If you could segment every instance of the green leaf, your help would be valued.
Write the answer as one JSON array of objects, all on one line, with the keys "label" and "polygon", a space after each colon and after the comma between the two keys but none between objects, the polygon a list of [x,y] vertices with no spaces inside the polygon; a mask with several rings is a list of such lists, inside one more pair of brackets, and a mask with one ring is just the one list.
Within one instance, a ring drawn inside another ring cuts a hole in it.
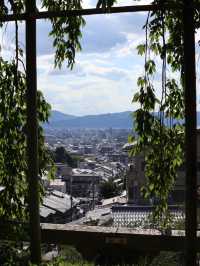
[{"label": "green leaf", "polygon": [[141,44],[137,46],[137,50],[139,55],[144,55],[144,54],[146,50],[146,45],[145,44]]}]

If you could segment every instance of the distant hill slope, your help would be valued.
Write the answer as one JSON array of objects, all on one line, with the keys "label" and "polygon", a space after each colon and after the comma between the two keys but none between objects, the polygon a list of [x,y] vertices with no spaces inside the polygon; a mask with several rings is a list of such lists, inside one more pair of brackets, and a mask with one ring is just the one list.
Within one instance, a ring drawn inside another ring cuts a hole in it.
[{"label": "distant hill slope", "polygon": [[47,128],[55,128],[59,129],[70,128],[131,128],[132,126],[132,121],[131,112],[129,111],[118,113],[112,113],[97,115],[80,116],[76,116],[64,114],[61,112],[56,111],[52,111],[52,114],[49,120],[49,124],[45,124],[44,127]]},{"label": "distant hill slope", "polygon": [[51,112],[51,115],[49,121],[51,123],[57,122],[59,121],[68,120],[76,118],[76,116],[65,114],[61,112],[54,110]]},{"label": "distant hill slope", "polygon": [[[128,129],[133,127],[133,121],[131,113],[133,112],[129,111],[117,113],[111,113],[96,115],[81,116],[77,116],[65,114],[61,112],[53,110],[48,124],[45,124],[44,127],[48,129],[49,128],[63,129],[68,128],[117,128],[121,128]],[[197,112],[197,126],[200,127],[200,112]],[[166,119],[166,124],[168,124]]]}]

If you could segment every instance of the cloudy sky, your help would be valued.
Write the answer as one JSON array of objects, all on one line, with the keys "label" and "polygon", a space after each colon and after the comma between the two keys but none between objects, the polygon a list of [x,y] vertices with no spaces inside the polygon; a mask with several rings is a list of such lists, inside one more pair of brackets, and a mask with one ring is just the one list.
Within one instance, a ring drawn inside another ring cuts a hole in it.
[{"label": "cloudy sky", "polygon": [[[122,14],[118,15],[98,15],[85,17],[86,21],[86,25],[83,30],[82,51],[76,57],[76,65],[72,71],[68,69],[64,66],[61,70],[54,69],[53,62],[54,57],[52,47],[52,42],[48,37],[50,26],[41,20],[38,24],[38,85],[42,90],[54,109],[68,113],[78,115],[106,113],[109,112],[119,112],[127,110],[133,110],[134,106],[131,103],[133,93],[137,90],[136,81],[138,75],[142,73],[142,67],[143,59],[138,56],[135,48],[142,40],[144,36],[142,29],[145,19],[145,14]],[[84,1],[85,7],[95,7],[95,0]],[[133,4],[133,0],[128,2]]]},{"label": "cloudy sky", "polygon": [[[85,17],[86,25],[83,30],[82,47],[82,51],[76,55],[76,63],[72,71],[65,66],[60,70],[54,68],[54,51],[52,47],[52,39],[47,36],[52,26],[46,21],[42,20],[37,22],[37,27],[38,41],[37,45],[38,55],[37,59],[38,67],[38,88],[42,90],[47,100],[52,106],[52,108],[68,114],[79,115],[96,114],[112,112],[119,112],[129,110],[135,110],[136,106],[131,103],[132,97],[137,90],[137,77],[143,73],[143,67],[144,59],[137,54],[136,46],[144,41],[144,32],[141,27],[145,24],[146,13],[129,13],[131,14],[99,15]],[[9,22],[6,33],[1,31],[1,38],[3,42],[3,47],[4,53],[8,56],[14,47],[14,43],[12,35],[12,26]],[[84,7],[94,7],[97,0],[83,0]],[[21,46],[24,47],[24,25],[20,24],[20,34]],[[132,0],[127,0],[125,5],[137,3]],[[148,0],[144,0],[139,3],[148,3]],[[122,0],[119,4],[126,2]]]}]

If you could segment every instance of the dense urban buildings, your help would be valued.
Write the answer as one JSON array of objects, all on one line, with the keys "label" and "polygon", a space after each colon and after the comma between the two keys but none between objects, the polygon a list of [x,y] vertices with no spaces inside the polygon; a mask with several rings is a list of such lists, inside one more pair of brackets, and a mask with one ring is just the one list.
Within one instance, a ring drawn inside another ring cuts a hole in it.
[{"label": "dense urban buildings", "polygon": [[[48,180],[45,176],[43,179],[47,193],[41,209],[41,217],[43,221],[47,221],[64,223],[71,222],[76,223],[106,224],[118,226],[128,226],[130,218],[134,222],[146,218],[152,210],[151,207],[153,200],[145,200],[141,193],[141,188],[145,183],[145,169],[144,154],[140,154],[130,157],[128,152],[136,143],[128,143],[128,137],[131,132],[129,129],[80,129],[60,129],[58,130],[49,128],[46,133],[46,144],[51,153],[61,159],[55,163],[56,171],[56,176],[55,180]],[[169,201],[170,205],[182,204],[184,196],[184,178],[182,169],[184,166],[178,171],[178,179],[170,196]],[[177,218],[181,220],[182,214],[176,207],[172,207],[172,211]],[[200,138],[200,131],[198,131],[198,138]],[[61,212],[61,205],[65,206]],[[59,151],[63,154],[58,155]],[[198,147],[198,155],[200,151]]]}]

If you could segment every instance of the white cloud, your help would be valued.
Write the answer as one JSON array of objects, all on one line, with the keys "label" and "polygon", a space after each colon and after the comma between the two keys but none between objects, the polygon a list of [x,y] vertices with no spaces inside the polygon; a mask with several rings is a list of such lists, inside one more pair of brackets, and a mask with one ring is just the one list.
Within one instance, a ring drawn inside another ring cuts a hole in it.
[{"label": "white cloud", "polygon": [[[52,39],[47,36],[51,28],[50,23],[42,20],[37,22],[38,70],[38,86],[44,93],[48,101],[52,104],[53,108],[64,112],[79,115],[130,110],[137,107],[131,104],[131,100],[134,93],[137,89],[136,80],[143,70],[143,58],[137,55],[136,46],[144,40],[144,32],[142,29],[146,15],[132,14],[117,14],[97,16],[91,16],[86,18],[87,24],[83,32],[83,37],[82,44],[83,48],[82,52],[77,54],[76,60],[76,64],[72,72],[64,65],[61,70],[54,69],[54,58],[52,44]],[[96,0],[83,0],[85,9],[96,5]],[[22,25],[20,29],[20,39],[24,44],[24,26]],[[143,4],[147,1],[126,1],[126,5],[131,4]],[[7,35],[7,39],[10,39],[14,32],[12,26]],[[124,4],[125,1],[119,1],[119,5]]]},{"label": "white cloud", "polygon": [[[80,80],[73,82],[72,81],[64,86],[60,84],[61,85],[54,84],[48,79],[48,88],[43,92],[47,97],[47,99],[51,101],[53,108],[58,107],[59,105],[59,110],[78,115],[88,114],[92,114],[130,110],[132,107],[130,102],[131,100],[130,96],[131,92],[129,88],[126,88],[125,84],[119,83],[115,81],[111,81],[108,83],[107,79],[95,77],[89,82],[83,82]],[[42,83],[47,84],[45,80]]]},{"label": "white cloud", "polygon": [[[132,97],[137,88],[136,81],[143,69],[142,65],[143,61],[137,54],[135,47],[142,39],[143,34],[139,33],[144,21],[140,16],[137,22],[137,17],[124,14],[125,15],[98,16],[88,19],[85,29],[85,36],[83,42],[83,51],[77,55],[76,63],[74,69],[71,71],[64,66],[61,71],[53,68],[53,54],[47,55],[40,54],[38,58],[38,85],[43,91],[45,95],[55,109],[62,111],[79,115],[84,114],[92,114],[108,112],[112,112],[130,110],[137,107],[131,104]],[[135,25],[134,29],[131,24]]]},{"label": "white cloud", "polygon": [[116,55],[111,53],[104,54],[82,54],[77,58],[77,62],[73,71],[71,71],[65,68],[60,71],[53,69],[53,56],[42,56],[38,58],[39,75],[38,76],[38,85],[43,91],[45,95],[52,105],[55,108],[66,113],[72,113],[77,115],[86,114],[92,114],[108,112],[112,112],[130,110],[134,107],[131,103],[131,101],[133,94],[136,89],[136,82],[138,74],[138,71],[142,71],[140,64],[136,65],[136,62],[126,67],[126,58],[121,61],[121,67],[119,62],[115,62]]}]

